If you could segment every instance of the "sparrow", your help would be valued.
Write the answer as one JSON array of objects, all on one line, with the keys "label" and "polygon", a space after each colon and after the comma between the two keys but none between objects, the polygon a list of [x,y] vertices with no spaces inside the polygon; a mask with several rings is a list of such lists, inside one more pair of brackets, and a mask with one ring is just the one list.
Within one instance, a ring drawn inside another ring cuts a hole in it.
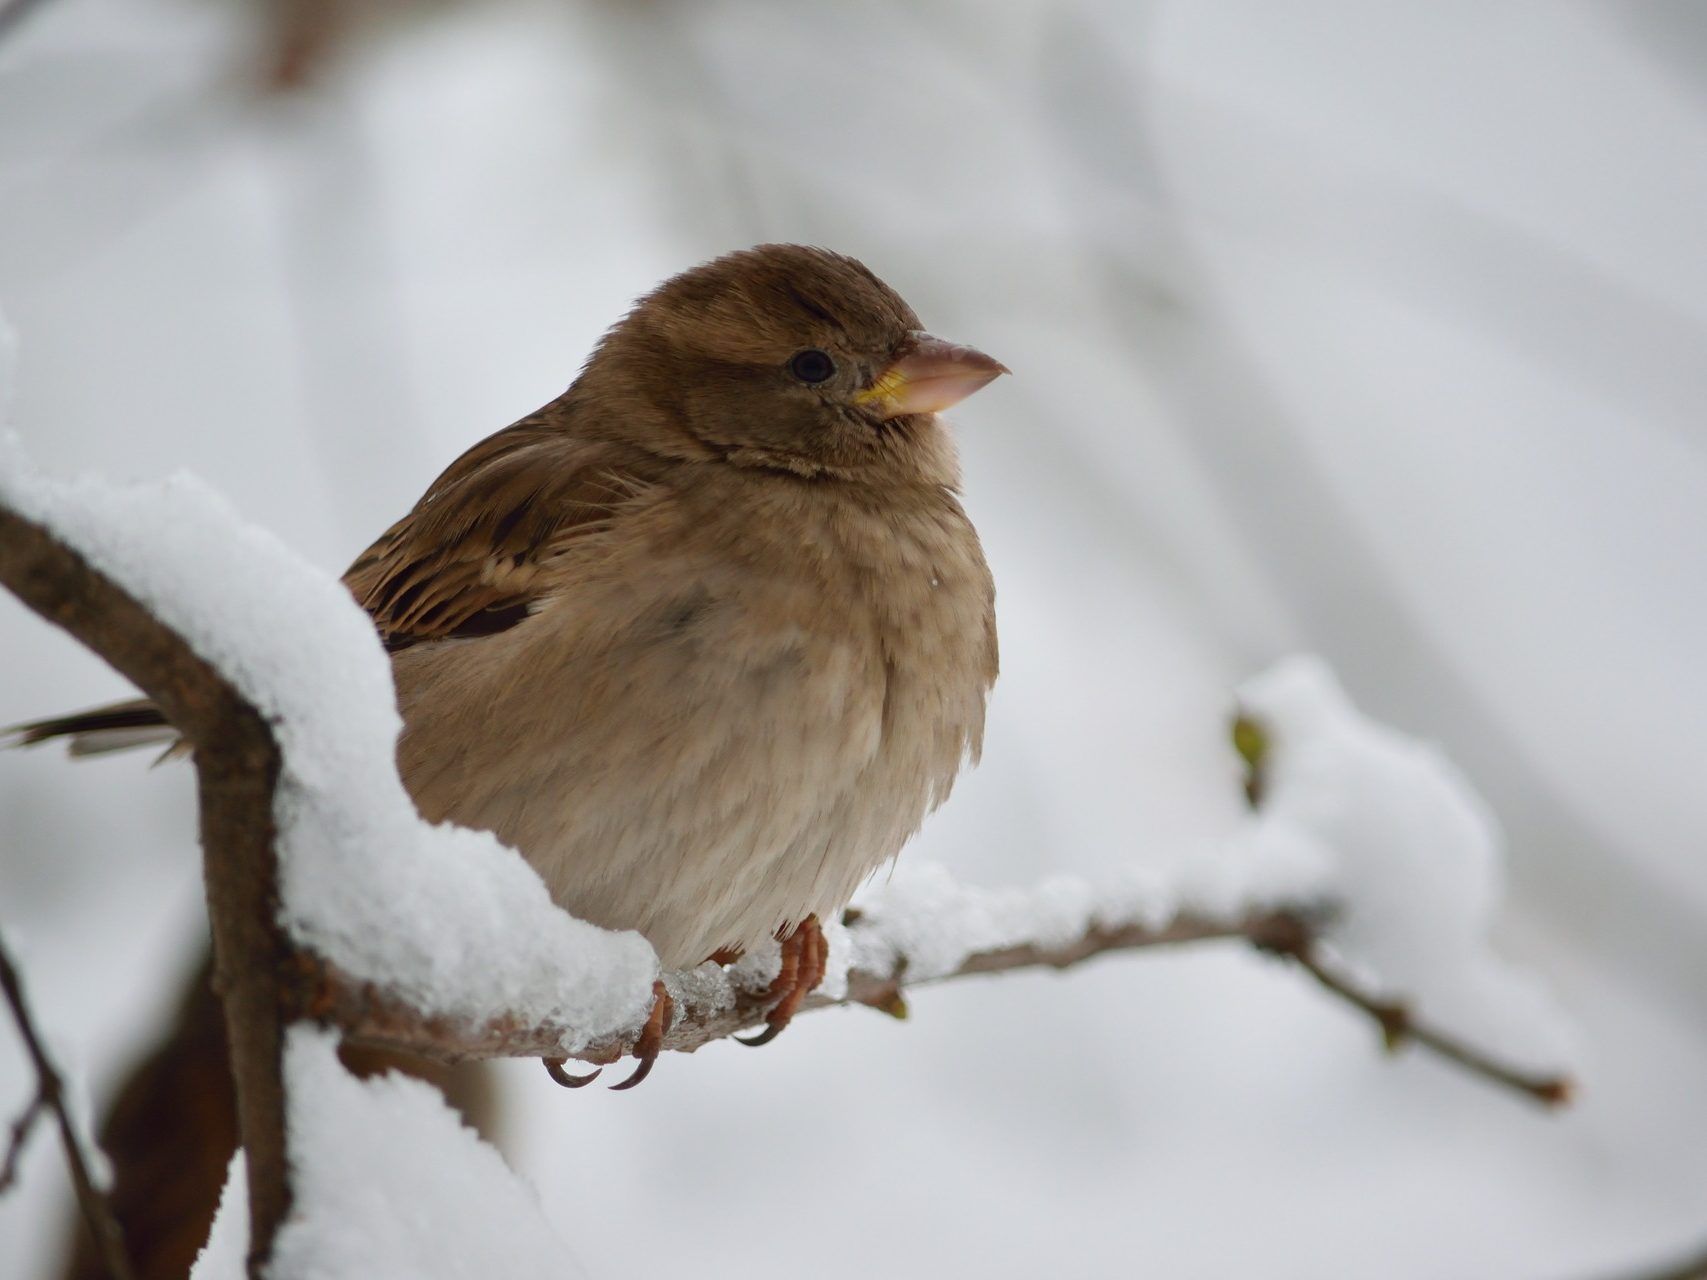
[{"label": "sparrow", "polygon": [[[666,971],[731,959],[776,937],[784,951],[761,1044],[778,1033],[823,976],[827,949],[819,921],[837,917],[861,882],[896,854],[981,751],[986,701],[998,669],[993,579],[959,495],[960,473],[952,437],[938,415],[1008,370],[985,353],[929,335],[903,299],[858,260],[820,248],[772,243],[722,256],[666,280],[605,334],[571,386],[555,400],[465,451],[343,576],[389,650],[402,723],[396,763],[423,818],[492,831],[533,865],[560,906],[584,920],[645,935]],[[157,709],[138,701],[21,727],[25,742],[69,736],[83,754],[171,733]],[[660,982],[650,1020],[632,1051],[640,1063],[622,1089],[646,1077],[669,1025],[670,997]]]}]

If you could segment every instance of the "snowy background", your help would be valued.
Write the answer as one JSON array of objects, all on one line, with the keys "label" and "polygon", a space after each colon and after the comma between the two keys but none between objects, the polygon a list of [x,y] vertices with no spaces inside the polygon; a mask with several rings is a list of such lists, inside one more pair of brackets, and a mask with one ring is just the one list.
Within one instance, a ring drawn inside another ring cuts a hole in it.
[{"label": "snowy background", "polygon": [[[985,885],[1187,867],[1243,820],[1224,721],[1233,686],[1288,651],[1323,653],[1366,711],[1447,747],[1501,816],[1512,845],[1501,945],[1551,984],[1582,1044],[1580,1105],[1555,1116],[1416,1054],[1383,1059],[1368,1025],[1287,971],[1234,948],[1110,960],[1068,976],[1012,976],[920,994],[905,1025],[860,1010],[814,1015],[761,1053],[725,1044],[666,1062],[636,1094],[564,1095],[531,1063],[509,1065],[508,1151],[589,1276],[653,1267],[767,1277],[961,1274],[1540,1280],[1617,1280],[1707,1238],[1707,680],[1700,668],[1707,617],[1707,12],[1690,3],[959,3],[786,6],[775,2],[381,4],[304,92],[274,97],[254,88],[264,27],[247,9],[174,0],[45,0],[0,43],[0,302],[20,337],[13,420],[46,468],[146,478],[187,466],[309,559],[336,573],[464,446],[558,393],[600,331],[653,281],[726,248],[774,238],[824,243],[865,258],[942,334],[984,347],[1017,372],[958,410],[968,495],[998,578],[1004,662],[983,763],[910,851]],[[101,1098],[161,1017],[196,950],[200,904],[189,771],[36,752],[0,758],[0,915],[58,1043]],[[122,695],[118,678],[19,607],[0,605],[0,724]],[[39,1138],[0,1219],[5,1274],[40,1275],[57,1247],[67,1193],[57,1151]],[[27,1096],[16,1042],[0,1034],[0,1106]]]}]

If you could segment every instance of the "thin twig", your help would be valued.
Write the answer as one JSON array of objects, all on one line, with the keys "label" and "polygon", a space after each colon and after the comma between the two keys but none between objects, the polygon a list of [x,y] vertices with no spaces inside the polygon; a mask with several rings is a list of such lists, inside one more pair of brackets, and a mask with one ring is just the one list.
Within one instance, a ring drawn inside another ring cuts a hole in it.
[{"label": "thin twig", "polygon": [[1369,1016],[1376,1024],[1389,1051],[1396,1051],[1407,1043],[1415,1043],[1489,1081],[1515,1090],[1549,1106],[1561,1106],[1573,1100],[1574,1082],[1567,1076],[1526,1071],[1502,1062],[1490,1054],[1419,1019],[1405,1002],[1379,996],[1364,989],[1323,960],[1317,940],[1305,929],[1290,937],[1282,935],[1257,943],[1261,949],[1294,961],[1325,989]]},{"label": "thin twig", "polygon": [[4,1161],[0,1163],[0,1194],[8,1191],[15,1182],[18,1175],[21,1158],[37,1121],[45,1112],[48,1104],[39,1087],[32,1099],[13,1122]]},{"label": "thin twig", "polygon": [[121,1228],[104,1194],[96,1187],[87,1158],[70,1117],[65,1100],[63,1079],[46,1053],[24,997],[21,980],[0,937],[0,984],[38,1078],[38,1095],[14,1127],[14,1146],[8,1153],[5,1172],[9,1181],[22,1137],[43,1108],[55,1117],[81,1212],[97,1244],[107,1272],[117,1280],[133,1280],[134,1274],[125,1248]]}]

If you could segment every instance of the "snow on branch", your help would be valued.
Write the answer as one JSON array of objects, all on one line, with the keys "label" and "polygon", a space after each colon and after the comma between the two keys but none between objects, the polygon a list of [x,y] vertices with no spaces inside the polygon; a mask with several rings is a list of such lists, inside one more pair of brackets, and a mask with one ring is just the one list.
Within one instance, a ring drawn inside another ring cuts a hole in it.
[{"label": "snow on branch", "polygon": [[[849,909],[850,924],[825,929],[841,945],[846,965],[805,1001],[801,1011],[859,1004],[902,1018],[907,1017],[906,992],[921,986],[969,976],[1032,968],[1065,969],[1110,953],[1213,940],[1243,940],[1278,954],[1290,954],[1296,938],[1309,935],[1308,917],[1319,905],[1301,904],[1225,918],[1183,914],[1162,922],[1090,923],[1073,937],[1052,941],[1025,940],[966,952],[958,964],[937,973],[915,965],[861,909]],[[421,1018],[420,1012],[381,988],[355,982],[307,954],[299,959],[296,975],[299,1006],[362,1043],[450,1062],[498,1057],[569,1057],[595,1064],[613,1063],[631,1051],[635,1038],[632,1028],[592,1039],[573,1052],[564,1051],[565,1028],[549,1023],[530,1023],[505,1013],[471,1024]],[[746,958],[727,969],[711,965],[664,975],[678,1011],[663,1048],[688,1053],[760,1023],[771,1002],[766,990],[778,962],[775,949]]]},{"label": "snow on branch", "polygon": [[[187,477],[148,487],[46,481],[0,440],[0,583],[109,661],[161,705],[195,748],[209,910],[232,1045],[246,1160],[251,1268],[260,1267],[293,1206],[292,1172],[314,1164],[288,1152],[314,1126],[290,1094],[286,1047],[293,1024],[320,1022],[347,1036],[443,1059],[525,1055],[608,1063],[630,1049],[649,1005],[657,957],[638,934],[602,931],[557,909],[527,863],[488,834],[423,823],[402,788],[392,758],[398,722],[386,659],[367,619],[338,583],[237,518],[221,500]],[[901,1014],[907,988],[1026,966],[1064,968],[1113,951],[1231,938],[1300,964],[1328,991],[1373,1017],[1391,1046],[1411,1040],[1482,1076],[1549,1103],[1564,1100],[1563,1041],[1546,1000],[1494,958],[1485,941],[1499,894],[1499,831],[1468,785],[1438,753],[1361,716],[1320,663],[1294,659],[1241,689],[1237,736],[1253,808],[1247,827],[1175,881],[1140,878],[1108,886],[1061,878],[1021,892],[969,889],[938,870],[907,866],[830,928],[830,973],[808,1008],[854,1002]],[[665,976],[680,1010],[665,1047],[688,1051],[759,1021],[778,956],[761,949],[725,970],[712,964]]]},{"label": "snow on branch", "polygon": [[[890,963],[881,968],[853,967],[845,970],[839,995],[820,990],[806,1000],[801,1011],[859,1004],[903,1019],[908,1015],[905,992],[952,979],[1036,968],[1062,970],[1114,953],[1209,941],[1243,941],[1266,953],[1297,963],[1328,991],[1373,1021],[1389,1051],[1414,1043],[1484,1079],[1553,1106],[1570,1101],[1573,1087],[1569,1077],[1550,1069],[1521,1067],[1422,1019],[1409,1004],[1362,985],[1325,957],[1317,933],[1332,921],[1323,903],[1311,902],[1221,918],[1184,913],[1159,925],[1090,923],[1076,937],[1052,943],[1029,941],[968,952],[952,970],[926,975],[911,968],[907,952],[890,949],[859,908],[852,908],[845,934],[857,952],[889,951]],[[371,986],[352,984],[324,966],[305,963],[303,1006],[359,1042],[451,1062],[496,1057],[557,1056],[563,1029],[549,1025],[529,1025],[504,1015],[476,1025],[436,1023]],[[760,1023],[768,1007],[766,967],[724,972],[709,966],[665,977],[679,1010],[663,1048],[687,1053]],[[594,1040],[570,1056],[596,1065],[616,1062],[633,1048],[632,1032]]]}]

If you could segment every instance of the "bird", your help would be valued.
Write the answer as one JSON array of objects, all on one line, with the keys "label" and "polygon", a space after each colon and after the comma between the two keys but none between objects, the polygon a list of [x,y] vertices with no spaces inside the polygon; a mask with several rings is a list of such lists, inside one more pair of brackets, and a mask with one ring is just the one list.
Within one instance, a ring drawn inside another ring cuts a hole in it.
[{"label": "bird", "polygon": [[[663,281],[605,333],[566,392],[461,454],[343,576],[389,653],[402,725],[396,751],[400,776],[424,819],[491,831],[533,865],[558,905],[590,923],[645,935],[665,971],[733,959],[776,938],[783,953],[759,1045],[779,1034],[826,971],[822,920],[837,918],[861,883],[896,855],[982,750],[987,698],[999,672],[993,577],[960,496],[961,475],[952,432],[939,415],[1009,370],[988,354],[929,334],[911,307],[859,260],[819,247],[766,243],[715,258]],[[66,738],[83,754],[170,737],[159,710],[139,701],[20,726],[23,742]],[[639,1064],[618,1089],[639,1084],[655,1062],[674,1011],[663,983],[632,1051]],[[559,1083],[578,1086],[593,1079],[566,1075],[559,1060],[546,1062]]]}]

